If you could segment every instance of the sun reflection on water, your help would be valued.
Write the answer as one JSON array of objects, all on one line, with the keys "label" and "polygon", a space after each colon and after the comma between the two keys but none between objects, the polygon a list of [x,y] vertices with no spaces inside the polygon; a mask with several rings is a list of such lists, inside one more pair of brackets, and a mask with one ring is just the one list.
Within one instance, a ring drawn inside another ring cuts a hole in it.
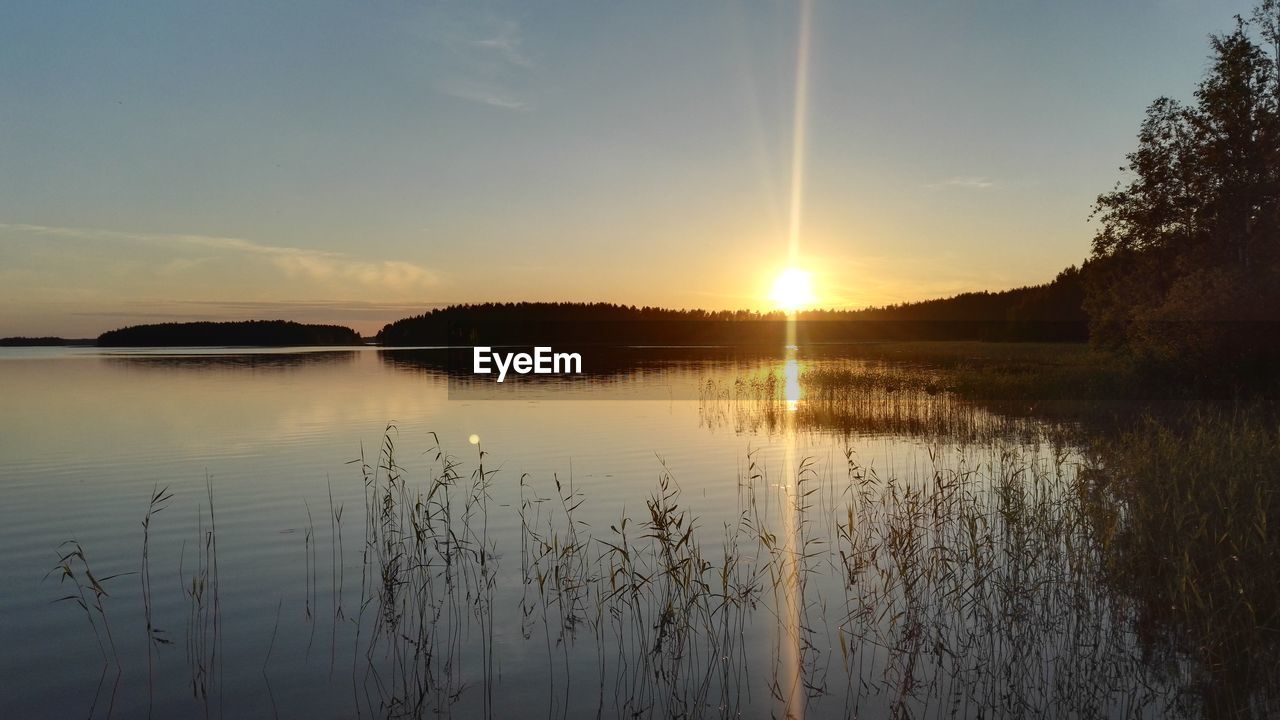
[{"label": "sun reflection on water", "polygon": [[789,356],[784,363],[784,393],[788,412],[795,412],[802,393],[799,377],[800,373],[799,364],[792,351],[788,351]]}]

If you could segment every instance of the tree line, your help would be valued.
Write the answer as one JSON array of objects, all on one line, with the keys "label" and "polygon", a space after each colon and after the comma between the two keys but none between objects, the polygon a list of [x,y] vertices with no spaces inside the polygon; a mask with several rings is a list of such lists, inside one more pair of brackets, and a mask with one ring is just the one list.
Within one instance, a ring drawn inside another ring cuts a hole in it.
[{"label": "tree line", "polygon": [[[777,346],[788,340],[788,317],[782,312],[684,310],[608,303],[518,302],[450,305],[390,323],[374,337],[383,346],[411,346],[520,345],[558,343],[621,345],[666,344],[683,346],[721,344]],[[999,292],[975,292],[944,299],[855,310],[816,310],[797,313],[796,340],[810,343],[891,340],[1082,341],[1087,338],[1087,324],[1081,305],[1083,290],[1079,269],[1069,267],[1051,283]]]},{"label": "tree line", "polygon": [[165,323],[130,326],[106,332],[98,337],[96,345],[104,347],[226,346],[347,346],[364,344],[361,336],[351,328],[334,325],[306,324],[282,320],[254,321]]}]

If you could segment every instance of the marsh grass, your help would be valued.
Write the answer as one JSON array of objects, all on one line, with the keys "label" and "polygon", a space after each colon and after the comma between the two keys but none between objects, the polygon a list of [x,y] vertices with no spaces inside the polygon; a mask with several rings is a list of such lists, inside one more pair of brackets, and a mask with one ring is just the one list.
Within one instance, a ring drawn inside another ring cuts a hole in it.
[{"label": "marsh grass", "polygon": [[1138,615],[1139,639],[1157,667],[1195,688],[1185,702],[1203,704],[1210,714],[1223,717],[1265,717],[1280,714],[1280,569],[1280,432],[1270,416],[1256,408],[1228,414],[1216,412],[1196,413],[1171,424],[1148,418],[1128,433],[1098,446],[1098,463],[1087,472],[1088,513],[1103,551],[1101,568],[1109,584],[1131,599]]},{"label": "marsh grass", "polygon": [[1045,439],[1046,433],[1065,431],[1066,427],[1027,417],[994,412],[950,389],[953,377],[936,368],[887,365],[866,361],[852,361],[836,365],[802,366],[798,373],[798,399],[781,370],[740,377],[731,382],[708,380],[701,384],[699,394],[700,412],[703,424],[710,427],[730,427],[736,432],[779,434],[791,428],[830,431],[845,434],[942,437],[960,443],[985,442],[995,437],[1033,443]]},{"label": "marsh grass", "polygon": [[[812,461],[801,461],[783,496],[752,459],[740,482],[740,515],[714,556],[704,552],[698,521],[683,508],[678,486],[665,470],[640,522],[623,517],[604,535],[587,541],[569,532],[576,503],[559,503],[567,511],[532,534],[526,583],[534,588],[555,647],[564,654],[571,643],[607,646],[603,701],[594,713],[657,717],[733,716],[771,702],[779,716],[813,712],[904,717],[1034,716],[1055,717],[1159,716],[1170,707],[1168,689],[1152,681],[1127,629],[1130,617],[1098,581],[1101,557],[1078,497],[1077,459],[1065,450],[1039,460],[993,446],[985,459],[934,457],[938,464],[925,476],[883,479],[849,453],[843,487]],[[770,629],[772,656],[766,663],[752,653],[761,624]],[[551,684],[568,699],[570,661],[562,660]],[[549,708],[553,717],[567,714],[558,704]]]},{"label": "marsh grass", "polygon": [[342,519],[343,505],[339,503],[335,505],[331,480],[326,479],[329,508],[331,547],[331,603],[332,609],[330,647],[330,679],[335,669],[337,654],[338,625],[346,619],[343,605],[345,586],[345,556],[342,535]]},{"label": "marsh grass", "polygon": [[212,477],[206,476],[207,530],[205,524],[206,512],[203,507],[197,508],[197,536],[194,568],[188,582],[184,573],[185,557],[185,543],[182,552],[178,572],[187,600],[186,637],[185,648],[191,694],[199,705],[205,717],[210,717],[214,710],[222,707],[221,660],[222,624],[216,522]]},{"label": "marsh grass", "polygon": [[1167,366],[1152,365],[1082,343],[920,342],[872,342],[839,346],[840,365],[849,370],[826,378],[826,384],[838,388],[847,383],[857,384],[868,367],[882,373],[930,374],[933,390],[951,393],[965,402],[1009,418],[1028,418],[1095,425],[1109,433],[1123,432],[1150,413],[1166,418],[1181,416],[1198,408],[1212,407],[1230,412],[1233,407],[1263,402],[1274,407],[1280,403],[1280,377],[1266,367],[1250,373],[1241,369],[1219,368],[1220,372],[1187,373]]},{"label": "marsh grass", "polygon": [[121,573],[99,576],[93,571],[86,552],[76,539],[68,539],[58,546],[58,562],[45,576],[45,580],[54,575],[58,576],[60,585],[71,583],[75,591],[52,601],[56,603],[69,602],[79,607],[91,631],[100,653],[103,665],[87,716],[95,717],[110,677],[110,690],[105,703],[105,715],[111,717],[115,709],[116,698],[122,676],[121,665],[105,603],[110,596],[105,587],[106,583],[132,573]]},{"label": "marsh grass", "polygon": [[163,488],[156,485],[153,489],[142,524],[143,532],[141,571],[141,592],[147,643],[148,685],[148,707],[150,711],[154,693],[156,655],[160,646],[167,645],[172,643],[165,631],[155,626],[153,619],[153,611],[150,554],[150,531],[153,517],[166,508],[173,497],[167,486]]},{"label": "marsh grass", "polygon": [[[1148,421],[1109,445],[1084,450],[1043,435],[1035,444],[997,432],[973,432],[963,444],[939,435],[925,440],[928,463],[897,472],[875,468],[850,445],[840,457],[802,457],[771,471],[757,452],[749,453],[738,475],[735,508],[705,522],[661,459],[642,513],[593,526],[585,519],[606,517],[569,477],[520,475],[511,505],[494,505],[495,475],[484,449],[464,463],[434,441],[424,459],[403,467],[397,427],[387,426],[376,458],[356,460],[365,496],[358,605],[344,611],[341,551],[342,506],[329,499],[333,649],[350,642],[354,713],[364,717],[501,716],[496,640],[536,643],[545,662],[519,666],[514,672],[542,680],[539,713],[551,717],[737,717],[745,715],[945,718],[960,717],[1266,717],[1275,715],[1278,597],[1275,471],[1280,458],[1276,429],[1256,415],[1189,417],[1181,425]],[[188,587],[188,653],[194,695],[209,715],[220,690],[220,622],[212,483],[207,483],[208,512],[198,515],[199,553]],[[105,659],[113,654],[104,586],[78,545],[68,544],[55,567],[90,623]],[[491,505],[518,516],[519,567],[504,574],[490,523]],[[317,610],[317,544],[308,504],[304,614]],[[791,411],[801,416],[807,403],[861,402],[848,395],[809,395]],[[927,401],[898,388],[904,413]],[[776,390],[765,385],[763,397],[729,401],[769,406]],[[279,628],[279,605],[263,665],[264,678]],[[956,409],[929,410],[954,430]],[[143,528],[168,500],[156,492]]]},{"label": "marsh grass", "polygon": [[107,582],[132,573],[121,573],[99,576],[94,573],[86,553],[77,540],[70,539],[60,544],[57,564],[45,575],[45,579],[56,574],[60,584],[72,583],[73,593],[57,598],[54,602],[70,602],[79,607],[91,629],[104,662],[119,664],[119,657],[104,601],[110,596],[105,587]]},{"label": "marsh grass", "polygon": [[396,458],[396,427],[388,426],[376,465],[359,461],[365,485],[366,521],[360,605],[354,622],[359,630],[371,623],[362,643],[358,629],[356,647],[362,658],[356,665],[357,700],[372,716],[419,717],[448,711],[466,690],[468,678],[463,674],[463,649],[471,641],[467,631],[477,627],[483,655],[481,678],[484,711],[488,714],[492,696],[492,622],[488,620],[494,592],[493,565],[497,558],[486,532],[491,471],[484,469],[482,452],[478,468],[468,476],[462,474],[458,461],[437,445],[431,450],[435,465],[424,487],[412,485]]}]

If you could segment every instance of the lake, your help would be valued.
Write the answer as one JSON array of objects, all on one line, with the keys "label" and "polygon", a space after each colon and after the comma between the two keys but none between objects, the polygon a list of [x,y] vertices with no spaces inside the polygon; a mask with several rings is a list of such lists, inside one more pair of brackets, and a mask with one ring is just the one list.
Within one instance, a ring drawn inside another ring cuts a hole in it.
[{"label": "lake", "polygon": [[[929,363],[867,361],[833,348],[793,356],[639,349],[581,377],[479,383],[451,370],[438,351],[312,348],[275,350],[0,349],[0,624],[0,706],[5,717],[517,717],[682,716],[1155,717],[1196,712],[1195,679],[1149,659],[1131,603],[1100,580],[1100,558],[1075,489],[1088,453],[1078,427],[1028,414],[1000,415],[934,386]],[[875,380],[838,395],[815,383],[825,370]]]}]

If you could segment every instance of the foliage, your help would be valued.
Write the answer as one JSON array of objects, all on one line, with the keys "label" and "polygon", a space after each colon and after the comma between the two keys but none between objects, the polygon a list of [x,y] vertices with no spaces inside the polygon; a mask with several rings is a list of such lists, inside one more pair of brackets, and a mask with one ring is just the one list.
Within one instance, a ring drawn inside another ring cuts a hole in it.
[{"label": "foliage", "polygon": [[1103,346],[1121,349],[1154,364],[1200,370],[1223,364],[1258,363],[1274,357],[1278,346],[1267,329],[1280,308],[1280,72],[1280,2],[1264,0],[1250,22],[1238,17],[1233,31],[1211,37],[1211,65],[1189,106],[1164,96],[1150,104],[1140,130],[1138,148],[1126,157],[1131,180],[1098,197],[1093,213],[1100,222],[1087,272],[1086,308],[1090,316],[1092,338]]}]

